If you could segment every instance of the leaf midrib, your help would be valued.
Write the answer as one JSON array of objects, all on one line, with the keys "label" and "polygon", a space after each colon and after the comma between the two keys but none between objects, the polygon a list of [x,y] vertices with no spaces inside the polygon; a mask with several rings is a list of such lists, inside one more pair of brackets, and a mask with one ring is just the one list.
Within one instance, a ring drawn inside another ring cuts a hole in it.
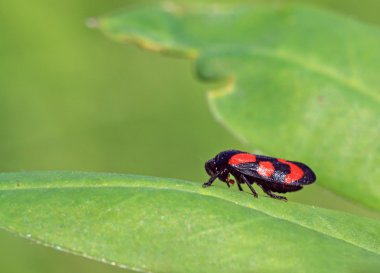
[{"label": "leaf midrib", "polygon": [[233,203],[234,204],[245,208],[252,209],[260,213],[268,215],[270,217],[291,223],[300,226],[304,228],[331,238],[342,241],[355,247],[357,247],[376,255],[380,255],[375,251],[370,249],[363,246],[358,245],[343,238],[338,237],[324,232],[298,222],[291,219],[282,218],[264,211],[260,210],[256,208],[247,206],[243,204],[237,203],[233,201],[214,194],[212,191],[208,191],[212,194],[205,194],[201,192],[194,191],[187,189],[172,188],[168,187],[157,186],[135,185],[85,185],[87,186],[79,185],[75,186],[71,185],[70,186],[50,187],[28,187],[6,188],[0,188],[0,191],[7,191],[30,190],[50,190],[73,189],[84,189],[107,188],[115,189],[118,188],[144,188],[149,189],[164,190],[179,191],[194,194],[198,194],[208,196],[219,199],[224,201]]}]

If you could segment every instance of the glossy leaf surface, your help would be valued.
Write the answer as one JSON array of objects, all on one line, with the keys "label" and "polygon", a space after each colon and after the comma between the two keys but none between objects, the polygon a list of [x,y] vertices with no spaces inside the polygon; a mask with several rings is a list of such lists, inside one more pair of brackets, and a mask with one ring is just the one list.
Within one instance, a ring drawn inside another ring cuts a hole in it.
[{"label": "glossy leaf surface", "polygon": [[0,175],[0,227],[55,248],[141,272],[196,272],[229,272],[336,272],[351,272],[374,269],[380,267],[380,222],[369,219],[290,202],[286,203],[262,196],[255,200],[250,194],[227,188],[214,187],[203,189],[200,183],[166,179],[126,175],[66,172],[44,172],[40,173],[12,173]]}]

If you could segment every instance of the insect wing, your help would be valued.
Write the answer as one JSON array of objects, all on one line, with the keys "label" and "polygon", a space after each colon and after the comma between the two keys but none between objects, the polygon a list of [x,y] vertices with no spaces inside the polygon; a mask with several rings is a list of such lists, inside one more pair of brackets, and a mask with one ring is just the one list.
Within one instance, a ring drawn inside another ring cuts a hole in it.
[{"label": "insect wing", "polygon": [[311,169],[303,163],[290,161],[274,159],[270,161],[269,160],[254,162],[240,164],[231,166],[235,171],[242,174],[253,178],[258,180],[281,184],[294,185],[294,186],[310,184],[314,182],[316,178],[315,175]]},{"label": "insect wing", "polygon": [[305,185],[313,183],[316,179],[316,176],[312,170],[306,165],[300,162],[288,161],[286,161],[290,168],[290,172],[291,173],[287,174],[285,182],[289,184],[289,182],[294,184],[295,183],[290,181],[295,180],[297,184],[301,185]]},{"label": "insect wing", "polygon": [[251,163],[244,163],[237,165],[231,165],[229,166],[235,170],[235,172],[254,178],[259,179],[261,179],[262,181],[263,177],[259,175],[257,171],[258,167],[258,163],[254,162],[254,163],[249,162]]}]

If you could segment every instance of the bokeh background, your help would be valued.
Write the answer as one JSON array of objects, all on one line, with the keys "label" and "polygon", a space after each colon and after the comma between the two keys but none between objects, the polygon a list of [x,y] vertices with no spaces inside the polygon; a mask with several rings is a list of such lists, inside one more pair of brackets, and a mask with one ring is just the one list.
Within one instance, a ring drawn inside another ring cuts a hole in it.
[{"label": "bokeh background", "polygon": [[[204,162],[221,150],[230,148],[247,149],[215,121],[208,110],[205,91],[221,84],[215,83],[203,83],[197,80],[190,60],[172,58],[141,50],[130,45],[118,44],[108,39],[96,30],[87,28],[85,24],[87,18],[97,16],[119,8],[153,1],[104,0],[69,0],[63,1],[39,0],[31,1],[0,1],[0,171],[67,170],[113,172],[128,173],[177,178],[202,182],[207,178],[203,168]],[[126,272],[111,266],[47,248],[17,237],[4,231],[0,231],[0,272],[8,273],[83,272]],[[380,219],[378,214],[357,206],[315,185],[289,197],[291,200],[354,213]],[[315,4],[372,24],[380,24],[380,2],[376,0],[351,1],[347,0],[314,0],[301,2]]]}]

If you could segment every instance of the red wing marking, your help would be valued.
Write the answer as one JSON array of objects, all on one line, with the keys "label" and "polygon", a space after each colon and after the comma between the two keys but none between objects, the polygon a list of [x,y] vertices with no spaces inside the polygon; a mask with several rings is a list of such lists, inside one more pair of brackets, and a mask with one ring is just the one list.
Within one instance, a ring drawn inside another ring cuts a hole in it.
[{"label": "red wing marking", "polygon": [[304,172],[300,167],[293,163],[287,161],[283,159],[278,159],[279,162],[286,164],[290,167],[290,173],[286,175],[285,179],[285,183],[287,183],[289,184],[300,179],[304,176]]},{"label": "red wing marking", "polygon": [[263,161],[259,163],[259,168],[257,170],[258,174],[265,177],[269,177],[272,176],[275,170],[275,169],[272,163],[268,161]]},{"label": "red wing marking", "polygon": [[233,165],[238,165],[243,163],[256,162],[256,155],[251,154],[247,153],[242,153],[234,155],[229,159],[228,164]]}]

